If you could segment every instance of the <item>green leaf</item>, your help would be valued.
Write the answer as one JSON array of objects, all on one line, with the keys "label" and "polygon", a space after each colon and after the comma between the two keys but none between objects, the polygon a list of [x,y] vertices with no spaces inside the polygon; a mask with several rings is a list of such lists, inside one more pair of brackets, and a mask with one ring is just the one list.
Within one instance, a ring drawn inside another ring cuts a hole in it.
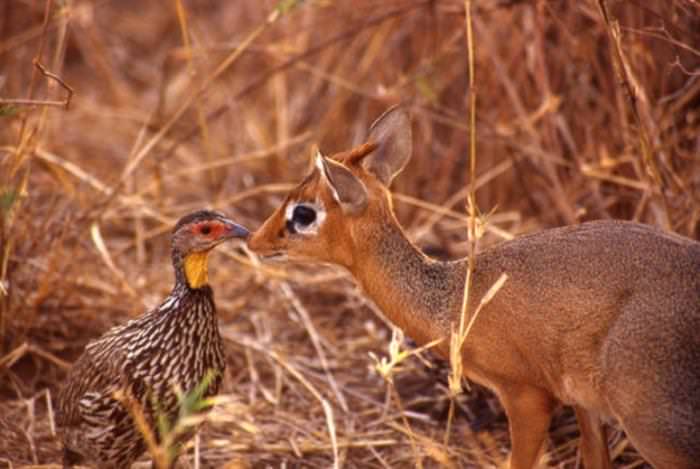
[{"label": "green leaf", "polygon": [[429,82],[425,77],[419,77],[416,81],[416,85],[418,90],[420,94],[430,102],[435,103],[438,97],[434,89]]},{"label": "green leaf", "polygon": [[0,211],[3,215],[8,214],[12,206],[18,198],[18,193],[14,190],[8,190],[0,193]]},{"label": "green leaf", "polygon": [[19,107],[9,104],[5,105],[0,105],[0,117],[11,117],[19,113]]},{"label": "green leaf", "polygon": [[283,15],[295,8],[305,0],[279,0],[275,8],[279,13],[281,15]]},{"label": "green leaf", "polygon": [[156,416],[156,423],[158,434],[162,437],[168,434],[171,430],[171,424],[170,420],[167,415],[163,410],[160,404],[156,398],[156,396],[151,396],[151,404],[153,409]]},{"label": "green leaf", "polygon": [[208,408],[208,400],[203,398],[203,397],[213,380],[216,378],[217,372],[213,370],[208,370],[201,382],[189,393],[182,397],[180,401],[180,416],[186,416]]}]

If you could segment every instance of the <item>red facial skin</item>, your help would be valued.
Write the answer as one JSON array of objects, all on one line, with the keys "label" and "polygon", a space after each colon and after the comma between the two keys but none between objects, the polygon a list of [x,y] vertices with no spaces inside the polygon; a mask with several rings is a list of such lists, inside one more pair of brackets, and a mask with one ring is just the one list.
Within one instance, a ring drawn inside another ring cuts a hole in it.
[{"label": "red facial skin", "polygon": [[225,234],[226,228],[224,224],[220,222],[214,221],[205,221],[193,225],[191,229],[193,233],[198,236],[203,237],[209,240],[215,240],[221,237]]}]

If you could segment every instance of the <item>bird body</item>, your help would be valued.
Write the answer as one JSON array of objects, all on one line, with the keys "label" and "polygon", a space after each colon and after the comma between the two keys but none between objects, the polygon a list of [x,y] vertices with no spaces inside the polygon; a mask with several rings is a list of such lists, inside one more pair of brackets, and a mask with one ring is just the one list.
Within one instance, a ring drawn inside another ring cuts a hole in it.
[{"label": "bird body", "polygon": [[[181,412],[181,397],[199,389],[203,398],[215,395],[219,389],[225,367],[222,338],[219,333],[212,288],[207,284],[206,253],[224,239],[244,236],[248,232],[214,212],[197,212],[177,223],[173,244],[173,260],[176,282],[170,294],[159,306],[140,317],[113,328],[98,339],[90,342],[72,369],[68,380],[58,397],[59,405],[57,419],[64,445],[64,468],[86,459],[104,468],[128,468],[147,448],[142,429],[136,422],[133,415],[138,412],[158,442],[162,439],[162,422],[169,429],[173,428]],[[190,428],[176,439],[184,443],[195,431]],[[224,226],[217,235],[215,226]],[[195,242],[198,236],[202,244]]]}]

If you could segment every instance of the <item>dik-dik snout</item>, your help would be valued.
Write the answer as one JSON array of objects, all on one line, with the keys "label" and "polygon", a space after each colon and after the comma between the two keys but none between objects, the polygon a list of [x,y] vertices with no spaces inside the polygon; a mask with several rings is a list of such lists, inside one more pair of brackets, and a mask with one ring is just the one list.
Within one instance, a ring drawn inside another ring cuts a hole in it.
[{"label": "dik-dik snout", "polygon": [[[581,433],[579,448],[585,469],[611,469],[604,420],[617,420],[640,453],[658,469],[700,468],[700,295],[700,243],[643,224],[608,220],[543,231],[508,241],[477,254],[470,296],[470,312],[502,274],[508,274],[506,283],[481,311],[461,352],[465,376],[495,391],[508,415],[512,447],[511,469],[534,468],[545,442],[552,413],[559,403],[574,407]],[[250,248],[262,254],[286,253],[290,258],[333,263],[346,267],[385,316],[420,344],[447,338],[459,320],[467,260],[444,262],[426,257],[406,236],[394,216],[388,186],[411,157],[411,129],[406,111],[399,108],[388,111],[371,127],[366,145],[328,158],[317,155],[313,170],[249,241]],[[447,339],[435,350],[448,358]]]},{"label": "dik-dik snout", "polygon": [[[329,195],[321,183],[321,173],[317,166],[323,163],[319,163],[307,179],[305,185],[299,187],[254,234],[249,241],[249,247],[262,256],[268,258],[283,257],[296,260],[313,259],[332,262],[331,252],[337,247],[326,241],[333,237],[334,227],[343,220],[338,216],[336,204],[331,204]],[[324,159],[320,154],[315,157],[320,162]]]}]

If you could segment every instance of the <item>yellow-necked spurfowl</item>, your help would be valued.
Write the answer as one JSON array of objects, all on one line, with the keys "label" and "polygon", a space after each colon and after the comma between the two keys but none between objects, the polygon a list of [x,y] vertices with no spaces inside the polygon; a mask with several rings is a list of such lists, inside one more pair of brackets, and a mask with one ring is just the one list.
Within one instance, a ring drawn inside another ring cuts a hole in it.
[{"label": "yellow-necked spurfowl", "polygon": [[207,255],[218,244],[233,238],[247,238],[249,231],[217,212],[203,210],[192,213],[179,220],[172,234],[172,260],[175,273],[175,285],[170,294],[160,306],[140,317],[110,330],[98,339],[90,342],[71,370],[67,382],[59,394],[57,420],[64,446],[64,469],[85,461],[102,468],[127,468],[147,450],[144,437],[133,417],[137,411],[141,412],[156,438],[160,438],[158,423],[164,416],[171,428],[177,420],[181,408],[178,396],[206,386],[202,394],[205,398],[217,393],[225,366],[221,337],[218,329],[213,293],[207,279]]}]

